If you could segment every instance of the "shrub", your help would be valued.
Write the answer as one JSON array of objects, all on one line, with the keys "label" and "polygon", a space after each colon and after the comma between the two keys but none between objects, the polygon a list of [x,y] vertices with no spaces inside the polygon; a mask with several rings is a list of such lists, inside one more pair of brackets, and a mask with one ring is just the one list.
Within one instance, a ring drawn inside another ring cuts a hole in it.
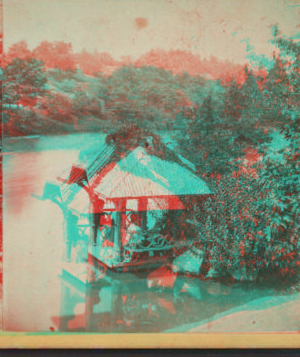
[{"label": "shrub", "polygon": [[204,214],[198,210],[195,215],[199,228],[199,240],[205,251],[212,268],[220,272],[246,268],[247,274],[251,275],[262,270],[268,274],[275,271],[282,275],[292,275],[299,266],[299,250],[300,246],[298,238],[299,232],[299,218],[289,219],[287,223],[281,216],[285,213],[278,211],[279,199],[276,191],[280,183],[277,176],[266,176],[266,168],[265,163],[259,171],[259,176],[243,171],[223,177],[216,182],[214,190],[214,197],[209,198],[204,205]]},{"label": "shrub", "polygon": [[259,210],[260,201],[263,195],[263,186],[257,178],[246,172],[241,171],[224,177],[215,182],[214,197],[209,198],[204,204],[205,214],[196,214],[196,219],[199,225],[199,239],[206,253],[212,267],[220,272],[246,267],[246,271],[250,274],[264,267],[266,263],[265,256],[268,243],[264,235],[264,229],[267,219],[267,213]]}]

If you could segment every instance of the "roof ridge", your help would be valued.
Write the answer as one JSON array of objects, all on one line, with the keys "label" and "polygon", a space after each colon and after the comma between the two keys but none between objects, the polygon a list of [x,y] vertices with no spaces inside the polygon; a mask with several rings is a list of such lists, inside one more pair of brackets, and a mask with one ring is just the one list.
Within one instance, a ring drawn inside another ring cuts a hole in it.
[{"label": "roof ridge", "polygon": [[[130,170],[135,164],[134,162],[130,167],[130,169],[129,168],[127,172],[123,171],[124,173],[120,179],[121,180],[118,180],[117,184],[111,189],[110,194],[115,190],[124,178],[130,174]],[[137,150],[140,147],[143,149],[141,146],[137,146],[139,147],[137,147],[131,151],[129,149],[129,151],[125,157],[126,158],[128,158],[129,155],[133,154],[133,152]],[[119,160],[122,161],[122,160],[123,159]],[[137,160],[138,162],[140,161],[138,160]]]},{"label": "roof ridge", "polygon": [[102,168],[101,172],[98,173],[98,175],[95,175],[90,183],[92,187],[92,188],[97,186],[110,170],[104,174],[102,174],[104,170],[105,171],[108,168],[110,164],[114,163],[116,164],[116,162],[114,160],[114,158],[118,158],[117,157],[115,153],[114,154],[110,156],[102,166]]},{"label": "roof ridge", "polygon": [[[143,165],[149,173],[151,173],[157,180],[157,177],[156,176],[148,166],[149,165]],[[144,148],[142,148],[146,153],[146,155],[156,157],[154,158],[162,160],[161,158],[155,155],[152,155],[147,152]],[[165,182],[167,180],[163,177],[161,177],[164,179]],[[158,175],[160,175],[157,172],[155,173]],[[141,161],[139,160],[138,160],[139,162]]]},{"label": "roof ridge", "polygon": [[[73,200],[82,189],[80,186],[67,184],[68,183],[63,183],[62,186],[62,194],[65,198],[65,203],[68,204]],[[100,159],[103,155],[103,154],[107,154],[109,148],[113,149],[113,146],[111,145],[106,144],[106,145],[97,156],[89,167],[86,167],[87,175],[91,177],[95,177],[95,173],[96,175],[98,169],[102,167],[103,165],[107,166],[106,165],[110,158],[106,158],[101,164],[101,160],[100,162],[101,166],[95,166],[97,167],[91,171],[93,172],[89,174],[88,172],[92,166],[94,166],[96,161]],[[81,161],[77,164],[74,165],[81,167],[84,167],[84,164],[85,160],[79,160]],[[114,152],[113,150],[111,154],[115,153]]]},{"label": "roof ridge", "polygon": [[[151,156],[162,161],[167,161],[162,158],[156,155],[153,155],[147,152],[147,149],[140,145],[131,150],[127,150],[125,158],[126,158],[130,155],[132,154],[139,149],[141,149],[147,156],[151,157]],[[134,161],[133,164],[125,171],[123,171],[122,177],[118,180],[116,184],[112,187],[109,193],[109,195],[111,195],[113,191],[117,188],[125,177],[131,174],[131,170],[136,164]],[[182,167],[184,169],[190,174],[194,176],[196,175],[193,173],[188,169],[186,164],[182,163],[182,162],[175,151],[176,158],[180,161],[181,165],[177,162],[173,160],[172,161],[168,160],[167,160],[170,164],[174,165],[178,165]],[[152,171],[152,169],[150,169],[148,165],[143,165],[143,167],[150,175],[154,176],[155,180],[157,184],[162,184],[158,181],[160,181],[155,174],[155,173],[159,175],[155,170],[155,166]],[[162,176],[161,177],[167,186],[169,186],[169,180]],[[137,159],[136,157],[136,161],[141,164],[141,160],[144,158]],[[171,150],[168,147],[164,146],[167,150]],[[196,177],[197,179],[202,181],[197,175]],[[118,162],[121,162],[124,158],[123,158]]]},{"label": "roof ridge", "polygon": [[[176,163],[182,167],[186,168],[185,169],[194,171],[194,173],[196,172],[196,168],[194,164],[176,151],[174,148],[171,148],[163,142],[162,143],[162,149],[166,156],[166,158],[161,158],[160,156],[153,154],[147,152],[148,155],[154,156],[163,160],[168,161],[174,163]],[[176,157],[172,158],[170,154],[171,153]]]},{"label": "roof ridge", "polygon": [[[194,175],[194,173],[190,172],[190,170],[188,166],[188,164],[186,164],[183,162],[182,161],[176,152],[176,151],[173,150],[166,146],[165,145],[165,149],[172,151],[176,156],[180,163],[177,162],[173,160],[170,160],[159,157],[160,156],[149,154],[146,150],[146,154],[149,156],[152,156],[162,161],[166,161],[173,165],[178,165],[180,166],[189,172],[189,173]],[[148,171],[150,172],[157,178],[155,174],[153,174],[152,170],[146,165],[145,165]],[[164,180],[166,180],[163,176]]]},{"label": "roof ridge", "polygon": [[[113,146],[109,145],[108,145],[101,151],[102,155],[103,153],[107,153],[109,149],[113,149],[112,153],[111,151],[111,156],[113,156],[114,150]],[[95,167],[93,171],[92,170],[91,168],[91,175],[92,177],[96,175],[95,174],[99,169],[99,167]],[[97,160],[99,160],[100,156],[100,154],[99,154],[92,164],[89,166],[92,167],[94,165]],[[103,166],[104,165],[109,161],[110,157],[108,157],[104,164],[100,166]]]}]

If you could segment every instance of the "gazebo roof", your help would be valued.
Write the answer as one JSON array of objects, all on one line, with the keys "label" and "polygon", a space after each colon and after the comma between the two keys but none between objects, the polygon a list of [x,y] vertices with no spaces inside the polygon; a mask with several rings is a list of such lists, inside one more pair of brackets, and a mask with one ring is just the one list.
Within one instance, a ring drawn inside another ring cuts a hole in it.
[{"label": "gazebo roof", "polygon": [[108,198],[132,198],[147,197],[170,196],[203,195],[211,193],[205,182],[192,173],[184,167],[174,162],[167,161],[153,155],[149,155],[144,148],[138,147],[113,167],[102,179],[98,185],[94,188],[96,192],[100,193]]},{"label": "gazebo roof", "polygon": [[[75,165],[86,169],[89,182],[94,191],[102,195],[108,199],[105,209],[110,209],[114,208],[110,200],[121,198],[134,199],[145,197],[152,199],[151,209],[159,209],[157,202],[157,198],[174,198],[178,200],[178,197],[192,195],[207,195],[211,193],[205,182],[199,178],[187,168],[186,161],[181,165],[177,162],[166,160],[160,157],[148,153],[146,149],[140,146],[129,152],[122,157],[116,155],[113,146],[108,145],[99,153],[91,153],[82,161]],[[70,185],[62,182],[61,189],[63,201],[71,208],[73,208],[80,212],[84,212],[88,208],[89,200],[87,194],[82,188],[75,184]],[[67,181],[71,172],[67,171],[59,177],[59,181]]]}]

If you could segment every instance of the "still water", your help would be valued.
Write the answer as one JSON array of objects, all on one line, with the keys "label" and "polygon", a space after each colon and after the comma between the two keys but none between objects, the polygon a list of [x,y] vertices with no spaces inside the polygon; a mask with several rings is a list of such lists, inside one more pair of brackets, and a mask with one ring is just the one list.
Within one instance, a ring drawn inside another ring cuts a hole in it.
[{"label": "still water", "polygon": [[[38,200],[32,197],[32,193],[41,194],[46,181],[55,180],[57,175],[76,160],[81,150],[102,146],[106,136],[99,134],[84,134],[41,138],[5,139],[3,160],[4,186],[4,310],[3,322],[5,330],[16,331],[42,331],[139,332],[187,331],[207,321],[212,321],[225,314],[251,303],[258,308],[262,309],[283,294],[283,290],[261,284],[221,283],[183,275],[173,275],[164,268],[156,271],[133,273],[119,273],[108,271],[95,289],[88,288],[78,279],[68,275],[60,276],[63,266],[62,257],[64,248],[62,227],[63,219],[60,209],[51,202]],[[75,270],[82,269],[83,275],[86,268],[85,264],[79,263]],[[299,298],[296,292],[290,295],[293,302]],[[261,301],[270,301],[267,305],[259,306]]]}]

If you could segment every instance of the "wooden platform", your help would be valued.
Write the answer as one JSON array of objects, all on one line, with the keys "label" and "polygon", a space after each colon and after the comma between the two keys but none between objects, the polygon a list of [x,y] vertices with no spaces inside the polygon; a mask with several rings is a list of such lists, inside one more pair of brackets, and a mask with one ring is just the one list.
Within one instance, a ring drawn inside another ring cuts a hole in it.
[{"label": "wooden platform", "polygon": [[123,271],[144,270],[155,269],[163,265],[169,265],[172,259],[174,258],[165,256],[159,257],[150,257],[142,258],[138,261],[126,262],[119,261],[119,257],[113,247],[89,246],[89,264],[93,266],[97,269],[111,269],[117,271]]},{"label": "wooden platform", "polygon": [[61,271],[59,275],[63,280],[74,286],[80,291],[85,292],[87,288],[94,287],[101,285],[107,285],[111,282],[104,269],[98,269],[87,263],[89,262],[84,263],[64,262]]}]

